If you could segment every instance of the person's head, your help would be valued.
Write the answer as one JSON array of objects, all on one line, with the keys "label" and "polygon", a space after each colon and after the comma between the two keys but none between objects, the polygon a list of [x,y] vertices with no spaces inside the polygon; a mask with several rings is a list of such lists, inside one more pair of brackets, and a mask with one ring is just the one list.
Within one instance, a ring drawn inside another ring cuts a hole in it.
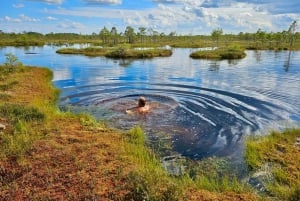
[{"label": "person's head", "polygon": [[138,107],[144,107],[146,105],[146,101],[145,97],[140,97],[138,100]]}]

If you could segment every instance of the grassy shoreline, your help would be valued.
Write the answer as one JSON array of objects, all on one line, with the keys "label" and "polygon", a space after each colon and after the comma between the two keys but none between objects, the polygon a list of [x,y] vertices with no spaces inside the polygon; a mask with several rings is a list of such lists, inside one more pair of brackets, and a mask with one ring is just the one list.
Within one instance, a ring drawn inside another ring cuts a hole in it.
[{"label": "grassy shoreline", "polygon": [[35,67],[14,66],[13,70],[9,70],[8,66],[0,66],[0,85],[7,86],[0,89],[0,123],[6,126],[5,130],[0,131],[0,199],[5,200],[171,200],[248,200],[261,200],[252,190],[230,177],[220,177],[210,166],[194,163],[194,169],[180,176],[171,176],[163,168],[155,153],[145,146],[145,135],[140,127],[133,128],[129,131],[118,132],[108,128],[104,124],[85,114],[78,115],[59,111],[56,104],[58,96],[58,90],[54,88],[51,82],[52,72],[47,69]]}]

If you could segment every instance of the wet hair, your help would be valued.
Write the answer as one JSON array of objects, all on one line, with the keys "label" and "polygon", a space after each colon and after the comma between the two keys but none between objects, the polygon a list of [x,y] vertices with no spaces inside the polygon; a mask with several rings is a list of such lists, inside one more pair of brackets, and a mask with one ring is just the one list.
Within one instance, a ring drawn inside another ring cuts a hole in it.
[{"label": "wet hair", "polygon": [[140,97],[138,100],[138,107],[144,107],[146,105],[146,101],[145,97]]}]

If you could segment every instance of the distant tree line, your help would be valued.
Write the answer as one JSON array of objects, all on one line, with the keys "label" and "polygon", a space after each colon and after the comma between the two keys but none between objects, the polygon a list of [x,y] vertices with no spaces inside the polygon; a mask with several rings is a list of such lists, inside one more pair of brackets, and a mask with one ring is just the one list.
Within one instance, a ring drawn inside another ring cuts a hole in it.
[{"label": "distant tree line", "polygon": [[6,33],[0,30],[0,46],[5,46],[9,45],[18,46],[33,46],[48,44],[61,44],[84,43],[91,43],[97,45],[110,46],[114,46],[122,44],[127,44],[144,46],[159,45],[169,45],[175,47],[192,47],[219,46],[231,44],[236,44],[251,49],[270,48],[274,47],[287,48],[291,49],[292,48],[300,49],[300,34],[297,30],[297,23],[295,20],[286,31],[284,30],[280,32],[267,32],[259,29],[254,33],[241,32],[237,34],[224,34],[221,28],[214,29],[210,35],[179,35],[174,32],[166,33],[157,31],[151,28],[143,27],[139,27],[136,31],[132,26],[127,26],[123,32],[114,27],[110,28],[104,27],[97,33],[88,34],[66,33],[53,33],[43,34],[35,32],[10,33]]}]

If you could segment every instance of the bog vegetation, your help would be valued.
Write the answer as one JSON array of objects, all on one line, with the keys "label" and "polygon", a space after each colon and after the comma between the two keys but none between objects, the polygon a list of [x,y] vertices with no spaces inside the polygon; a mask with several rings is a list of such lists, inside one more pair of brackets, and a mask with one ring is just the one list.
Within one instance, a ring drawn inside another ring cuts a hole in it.
[{"label": "bog vegetation", "polygon": [[150,49],[136,49],[120,47],[105,47],[107,48],[99,47],[88,47],[86,48],[80,48],[82,49],[74,48],[63,48],[56,51],[57,53],[62,54],[82,54],[88,56],[106,56],[104,57],[119,59],[129,58],[141,59],[145,58],[162,57],[172,56],[172,51],[167,49],[152,48]]},{"label": "bog vegetation", "polygon": [[246,57],[246,52],[245,54],[244,50],[239,47],[235,46],[231,46],[233,47],[222,48],[218,48],[213,50],[199,51],[194,52],[190,54],[190,57],[196,59],[212,59],[216,60],[231,59],[241,59],[245,57]]}]

